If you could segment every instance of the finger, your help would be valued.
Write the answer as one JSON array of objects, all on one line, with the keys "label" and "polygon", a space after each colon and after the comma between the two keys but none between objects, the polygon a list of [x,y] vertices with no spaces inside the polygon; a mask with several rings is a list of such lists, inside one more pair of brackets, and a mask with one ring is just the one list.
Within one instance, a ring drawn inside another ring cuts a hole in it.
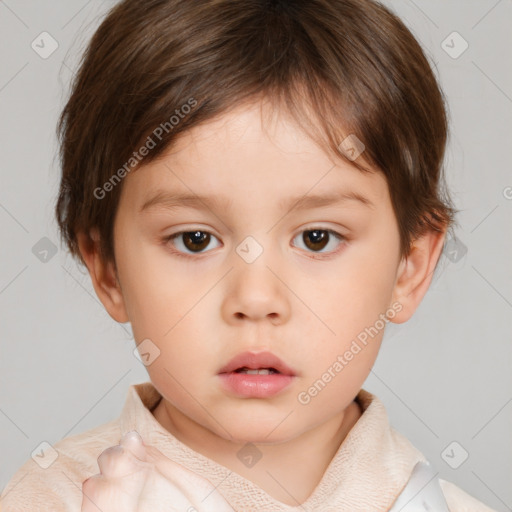
[{"label": "finger", "polygon": [[156,473],[160,474],[165,480],[171,483],[181,492],[192,507],[190,512],[201,512],[205,511],[220,512],[233,512],[233,509],[210,481],[204,478],[167,457],[155,447],[146,445],[147,460],[152,462]]},{"label": "finger", "polygon": [[[154,466],[146,460],[145,448],[142,444],[142,440],[136,436],[125,436],[122,440],[123,445],[118,445],[108,448],[102,452],[98,458],[100,473],[84,481],[82,488],[83,495],[82,512],[136,512],[139,500],[149,475]],[[134,455],[131,450],[135,451],[138,455]]]},{"label": "finger", "polygon": [[[109,479],[122,478],[136,472],[152,466],[149,462],[140,459],[134,455],[131,451],[120,445],[115,445],[117,446],[110,447],[103,451],[98,458],[98,465],[102,475]],[[141,456],[145,459],[145,454]]]},{"label": "finger", "polygon": [[82,512],[136,512],[140,497],[144,491],[145,486],[152,469],[150,466],[141,469],[137,468],[128,469],[129,473],[122,476],[112,477],[108,477],[103,474],[97,474],[84,481],[82,485],[83,500],[82,503]]},{"label": "finger", "polygon": [[146,461],[146,450],[144,446],[142,438],[138,432],[134,431],[130,431],[123,436],[119,444],[131,452],[135,457],[142,461]]},{"label": "finger", "polygon": [[[81,512],[137,512],[139,499],[142,490],[140,486],[142,478],[135,482],[133,476],[122,479],[118,479],[114,481],[107,479],[102,475],[94,475],[83,482],[82,487],[83,498]],[[140,475],[145,479],[146,475]]]}]

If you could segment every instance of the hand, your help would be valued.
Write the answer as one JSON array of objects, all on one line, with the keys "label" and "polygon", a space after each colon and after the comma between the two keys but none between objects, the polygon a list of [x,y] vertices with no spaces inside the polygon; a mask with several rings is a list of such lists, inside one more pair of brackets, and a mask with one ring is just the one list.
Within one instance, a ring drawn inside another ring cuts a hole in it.
[{"label": "hand", "polygon": [[83,498],[81,512],[235,512],[210,482],[163,455],[159,450],[152,446],[144,444],[139,434],[133,431],[122,438],[119,445],[104,450],[98,458],[100,473],[85,480],[82,485]]}]

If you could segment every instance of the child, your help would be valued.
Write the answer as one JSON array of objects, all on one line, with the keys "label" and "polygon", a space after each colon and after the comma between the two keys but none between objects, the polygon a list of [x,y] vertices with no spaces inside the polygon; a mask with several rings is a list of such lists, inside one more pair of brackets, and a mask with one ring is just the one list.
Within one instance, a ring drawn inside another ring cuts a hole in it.
[{"label": "child", "polygon": [[114,321],[129,322],[151,382],[131,386],[120,418],[55,444],[59,457],[45,470],[29,459],[2,492],[2,512],[22,510],[82,511],[331,511],[448,510],[452,512],[492,510],[453,484],[439,479],[421,452],[391,426],[379,398],[361,388],[376,359],[387,322],[405,323],[414,313],[428,289],[456,211],[440,193],[447,126],[442,94],[419,44],[396,16],[373,0],[124,0],[111,10],[89,44],[59,125],[63,174],[56,211],[61,232],[72,254],[87,266],[97,295]]}]

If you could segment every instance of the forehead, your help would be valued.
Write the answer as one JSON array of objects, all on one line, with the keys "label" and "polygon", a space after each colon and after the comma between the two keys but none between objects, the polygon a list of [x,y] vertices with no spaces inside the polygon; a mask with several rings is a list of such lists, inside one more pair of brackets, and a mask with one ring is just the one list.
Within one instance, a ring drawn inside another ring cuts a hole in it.
[{"label": "forehead", "polygon": [[318,204],[322,202],[321,196],[350,196],[365,205],[381,203],[387,199],[387,183],[382,173],[378,171],[364,173],[340,158],[335,161],[307,135],[297,125],[292,119],[281,111],[271,110],[261,103],[240,106],[213,120],[197,126],[181,134],[170,149],[149,164],[142,166],[129,176],[123,187],[132,199],[142,208],[158,196],[165,196],[166,192],[186,196],[209,196],[220,205],[236,202],[243,204],[248,198],[287,207],[293,198],[303,198],[302,203],[314,203],[308,196],[315,196]]}]

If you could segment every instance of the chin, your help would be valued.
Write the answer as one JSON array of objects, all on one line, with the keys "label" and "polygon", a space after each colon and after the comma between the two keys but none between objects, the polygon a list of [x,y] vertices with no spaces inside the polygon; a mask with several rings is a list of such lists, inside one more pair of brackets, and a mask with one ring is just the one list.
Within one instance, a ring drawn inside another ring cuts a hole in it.
[{"label": "chin", "polygon": [[231,437],[217,425],[215,425],[215,433],[229,441],[240,444],[252,443],[255,444],[268,445],[284,443],[292,439],[300,434],[300,432],[293,432],[286,428],[280,423],[286,415],[280,418],[268,418],[263,421],[252,418],[245,419],[239,415],[235,422],[231,421],[226,427]]}]

